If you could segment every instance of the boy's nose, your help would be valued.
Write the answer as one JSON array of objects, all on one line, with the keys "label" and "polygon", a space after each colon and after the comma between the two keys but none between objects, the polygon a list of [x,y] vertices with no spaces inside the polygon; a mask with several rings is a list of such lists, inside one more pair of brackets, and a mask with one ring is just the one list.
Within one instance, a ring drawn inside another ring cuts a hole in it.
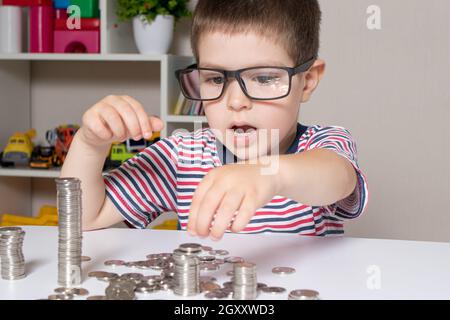
[{"label": "boy's nose", "polygon": [[233,109],[236,110],[244,109],[248,109],[252,107],[252,101],[245,94],[236,79],[233,79],[228,82],[228,85],[225,92],[227,105],[228,107]]}]

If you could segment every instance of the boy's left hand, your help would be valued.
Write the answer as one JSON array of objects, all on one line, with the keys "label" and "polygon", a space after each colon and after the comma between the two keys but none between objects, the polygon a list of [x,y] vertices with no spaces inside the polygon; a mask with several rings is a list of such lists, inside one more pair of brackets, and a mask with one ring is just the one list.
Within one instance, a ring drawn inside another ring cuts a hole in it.
[{"label": "boy's left hand", "polygon": [[217,240],[221,239],[226,230],[230,228],[232,232],[239,232],[243,230],[249,222],[258,208],[262,207],[272,200],[277,193],[279,183],[277,174],[262,174],[262,165],[254,164],[236,163],[215,168],[209,171],[208,173],[199,184],[193,196],[190,211],[187,229],[191,235],[197,235],[201,237],[209,237],[213,240]]}]

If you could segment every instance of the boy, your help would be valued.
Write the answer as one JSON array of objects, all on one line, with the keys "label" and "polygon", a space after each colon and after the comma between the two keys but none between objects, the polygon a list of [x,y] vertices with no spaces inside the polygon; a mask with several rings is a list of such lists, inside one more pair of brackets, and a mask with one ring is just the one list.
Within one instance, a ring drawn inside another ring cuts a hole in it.
[{"label": "boy", "polygon": [[[162,212],[177,211],[181,229],[187,229],[190,234],[217,240],[227,231],[247,233],[280,232],[324,236],[343,234],[343,220],[357,218],[366,207],[368,197],[367,182],[357,163],[356,146],[349,132],[341,127],[304,126],[297,122],[301,103],[308,101],[323,75],[326,63],[318,58],[321,11],[317,0],[247,0],[200,0],[194,13],[192,29],[192,48],[198,64],[176,72],[183,94],[191,100],[202,100],[210,129],[200,129],[190,133],[177,133],[154,144],[102,178],[102,164],[112,141],[147,138],[164,127],[160,119],[147,116],[141,104],[129,96],[108,96],[89,109],[83,116],[83,123],[73,142],[61,175],[81,178],[83,191],[83,229],[90,230],[107,227],[125,219],[135,227],[144,228]],[[267,170],[267,163],[275,164],[275,170]]]}]

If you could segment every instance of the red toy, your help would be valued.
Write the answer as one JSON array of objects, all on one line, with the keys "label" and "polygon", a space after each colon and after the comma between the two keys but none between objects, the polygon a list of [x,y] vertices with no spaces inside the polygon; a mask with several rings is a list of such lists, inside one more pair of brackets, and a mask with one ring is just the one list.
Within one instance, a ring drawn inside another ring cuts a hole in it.
[{"label": "red toy", "polygon": [[100,34],[98,30],[86,31],[68,31],[54,30],[54,53],[100,53]]}]

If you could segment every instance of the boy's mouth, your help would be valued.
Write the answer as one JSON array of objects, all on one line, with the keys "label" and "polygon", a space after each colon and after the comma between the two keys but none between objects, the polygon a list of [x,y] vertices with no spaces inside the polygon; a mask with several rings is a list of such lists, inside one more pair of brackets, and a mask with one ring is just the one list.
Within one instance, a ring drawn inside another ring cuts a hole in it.
[{"label": "boy's mouth", "polygon": [[241,124],[237,123],[235,124],[233,124],[228,128],[234,131],[234,134],[239,134],[250,133],[256,130],[257,130],[257,128],[248,124],[242,123]]}]

